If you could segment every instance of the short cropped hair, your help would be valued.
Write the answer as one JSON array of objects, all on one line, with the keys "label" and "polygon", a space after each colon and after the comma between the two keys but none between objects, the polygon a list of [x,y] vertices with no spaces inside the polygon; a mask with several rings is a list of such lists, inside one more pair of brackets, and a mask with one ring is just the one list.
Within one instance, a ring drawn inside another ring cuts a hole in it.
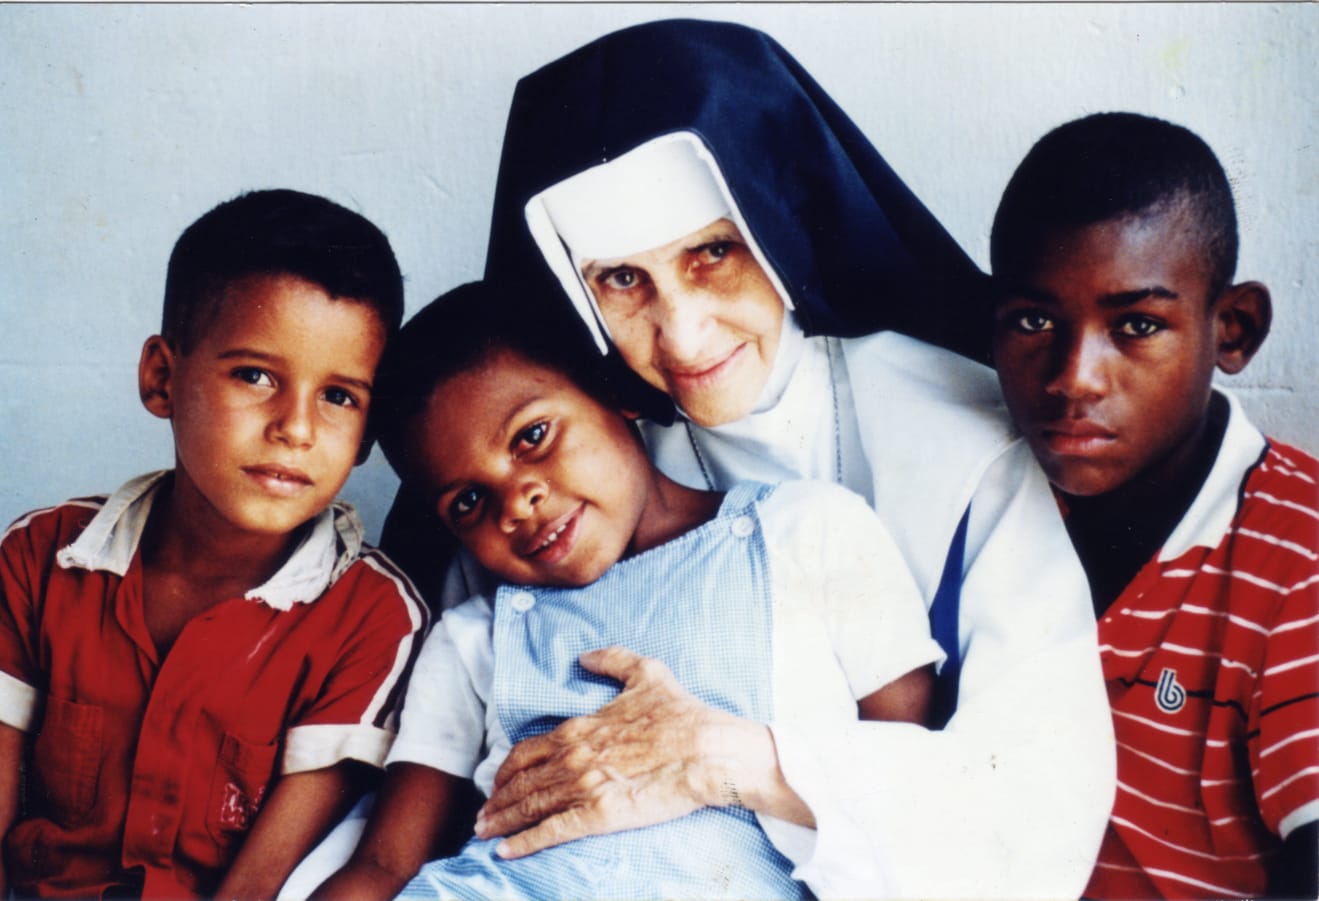
[{"label": "short cropped hair", "polygon": [[180,353],[189,353],[213,320],[222,293],[235,280],[254,275],[295,275],[319,286],[332,298],[348,298],[368,304],[376,311],[388,337],[398,330],[403,314],[402,276],[387,237],[365,217],[322,197],[287,189],[251,191],[214,207],[186,229],[175,244],[167,270],[161,335]]},{"label": "short cropped hair", "polygon": [[562,373],[589,396],[612,410],[630,408],[629,399],[640,381],[634,374],[598,353],[575,319],[565,325],[561,307],[520,286],[479,281],[462,285],[437,298],[408,320],[386,351],[376,375],[370,412],[371,430],[394,469],[406,484],[409,475],[405,437],[409,424],[424,411],[432,392],[446,381],[480,366],[502,351],[512,351],[544,367]]},{"label": "short cropped hair", "polygon": [[1055,128],[1035,144],[1013,174],[1000,201],[991,232],[991,265],[996,278],[1024,271],[1053,232],[1121,218],[1156,215],[1183,203],[1198,231],[1209,276],[1210,300],[1230,284],[1237,261],[1238,233],[1231,188],[1223,168],[1208,145],[1189,129],[1160,119],[1132,113],[1112,112],[1090,115]]}]

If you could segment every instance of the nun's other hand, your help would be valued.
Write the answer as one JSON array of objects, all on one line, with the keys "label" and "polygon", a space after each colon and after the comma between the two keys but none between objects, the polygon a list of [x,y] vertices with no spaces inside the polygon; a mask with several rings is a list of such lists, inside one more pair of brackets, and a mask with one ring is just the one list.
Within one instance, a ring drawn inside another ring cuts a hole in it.
[{"label": "nun's other hand", "polygon": [[585,669],[623,682],[624,691],[594,714],[568,720],[549,733],[523,741],[514,748],[496,776],[493,793],[477,817],[477,837],[510,836],[497,848],[500,855],[510,859],[589,835],[605,834],[667,821],[700,808],[741,802],[730,773],[729,751],[749,739],[754,744],[758,736],[773,749],[767,728],[706,706],[682,689],[664,664],[618,647],[584,653],[579,660]]}]

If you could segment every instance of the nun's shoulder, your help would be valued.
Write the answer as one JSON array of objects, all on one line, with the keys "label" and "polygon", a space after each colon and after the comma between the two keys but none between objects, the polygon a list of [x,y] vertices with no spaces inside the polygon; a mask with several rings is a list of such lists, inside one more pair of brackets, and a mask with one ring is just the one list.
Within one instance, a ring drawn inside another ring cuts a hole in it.
[{"label": "nun's shoulder", "polygon": [[871,378],[930,400],[960,405],[994,408],[1005,413],[1001,391],[994,370],[962,355],[894,331],[883,331],[870,335],[842,340],[848,364],[855,382],[857,375]]},{"label": "nun's shoulder", "polygon": [[895,332],[887,331],[842,341],[854,399],[860,419],[885,423],[890,435],[922,435],[930,440],[948,439],[977,444],[979,453],[1000,451],[1018,437],[1008,415],[994,370],[953,352]]}]

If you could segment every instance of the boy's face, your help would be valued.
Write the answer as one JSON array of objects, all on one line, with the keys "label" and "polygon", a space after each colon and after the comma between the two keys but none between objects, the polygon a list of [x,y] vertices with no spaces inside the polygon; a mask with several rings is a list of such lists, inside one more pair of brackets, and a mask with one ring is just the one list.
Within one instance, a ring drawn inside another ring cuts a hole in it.
[{"label": "boy's face", "polygon": [[567,376],[507,350],[497,352],[478,367],[462,372],[436,386],[423,412],[408,427],[405,440],[413,475],[433,494],[436,512],[478,561],[504,581],[520,584],[578,586],[594,581],[627,552],[652,494],[652,468],[628,421],[578,388]]},{"label": "boy's face", "polygon": [[1152,216],[1116,219],[1051,235],[1029,272],[1005,274],[1006,297],[996,306],[995,361],[1009,410],[1054,485],[1068,494],[1090,496],[1112,491],[1141,474],[1179,466],[1202,432],[1220,340],[1219,319],[1210,301],[1207,259],[1186,212],[1176,206]]},{"label": "boy's face", "polygon": [[664,246],[617,259],[585,261],[581,270],[624,361],[651,385],[666,392],[691,420],[706,427],[737,421],[751,412],[771,374],[782,329],[784,304],[734,223],[723,219]]},{"label": "boy's face", "polygon": [[292,275],[258,275],[231,282],[214,315],[188,355],[176,355],[160,337],[150,339],[144,348],[141,369],[144,401],[153,413],[171,418],[176,451],[175,498],[216,522],[245,533],[286,534],[325,509],[341,489],[358,457],[364,434],[372,380],[385,342],[385,330],[371,305],[346,299],[332,300],[319,286]]}]

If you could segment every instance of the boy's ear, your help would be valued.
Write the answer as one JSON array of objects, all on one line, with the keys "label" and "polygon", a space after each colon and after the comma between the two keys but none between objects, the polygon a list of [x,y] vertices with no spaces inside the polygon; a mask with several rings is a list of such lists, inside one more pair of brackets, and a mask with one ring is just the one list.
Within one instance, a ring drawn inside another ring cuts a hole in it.
[{"label": "boy's ear", "polygon": [[153,335],[144,343],[139,362],[139,394],[145,408],[154,415],[167,419],[171,418],[173,410],[171,390],[175,356],[167,341],[159,335]]},{"label": "boy's ear", "polygon": [[1229,286],[1216,301],[1214,312],[1218,350],[1217,365],[1225,373],[1236,374],[1244,368],[1263,343],[1269,331],[1272,317],[1271,300],[1267,287],[1261,283],[1252,281]]}]

